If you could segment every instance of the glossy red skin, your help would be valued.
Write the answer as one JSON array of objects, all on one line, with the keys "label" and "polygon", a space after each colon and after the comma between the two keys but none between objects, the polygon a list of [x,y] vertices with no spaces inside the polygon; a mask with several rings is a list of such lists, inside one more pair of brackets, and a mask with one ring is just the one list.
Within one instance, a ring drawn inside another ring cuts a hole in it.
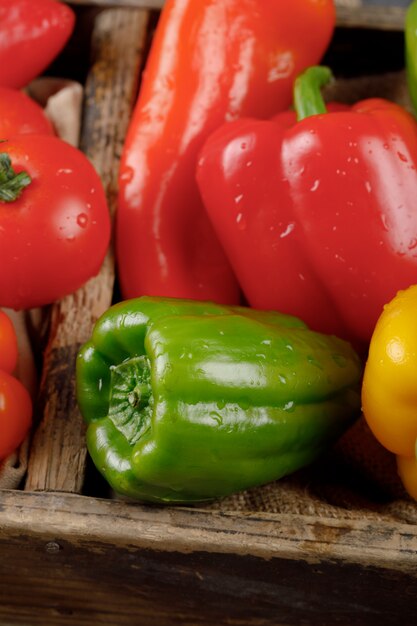
[{"label": "glossy red skin", "polygon": [[123,297],[127,298],[145,294],[199,299],[230,303],[239,301],[239,288],[228,261],[204,211],[195,180],[195,168],[198,151],[209,134],[223,122],[249,115],[266,118],[288,106],[291,100],[293,78],[303,69],[321,58],[333,33],[335,14],[332,0],[295,0],[285,3],[279,0],[167,0],[159,22],[126,141],[120,169],[120,191],[116,221],[116,250],[120,285]]},{"label": "glossy red skin", "polygon": [[28,392],[21,382],[11,375],[16,366],[18,357],[18,347],[16,333],[12,322],[5,312],[0,309],[0,461],[9,455],[22,443],[31,425],[32,409],[32,402]]},{"label": "glossy red skin", "polygon": [[6,372],[0,369],[0,461],[10,455],[22,443],[26,436],[31,425],[32,417],[32,402],[28,392],[21,382]]},{"label": "glossy red skin", "polygon": [[105,195],[99,176],[83,153],[57,137],[31,134],[18,136],[1,144],[1,152],[9,153],[15,172],[25,171],[31,176],[32,182],[15,202],[8,203],[0,202],[0,306],[23,309],[44,305],[76,290],[88,279],[98,272],[107,250],[110,238],[110,219]]},{"label": "glossy red skin", "polygon": [[197,173],[198,182],[209,215],[223,244],[249,303],[256,308],[275,309],[302,317],[313,329],[340,335],[362,346],[367,344],[383,307],[399,290],[417,282],[417,125],[411,115],[397,105],[377,98],[358,102],[350,111],[331,112],[306,118],[292,126],[288,115],[275,121],[243,120],[224,126],[211,136],[202,150]]},{"label": "glossy red skin", "polygon": [[0,140],[9,138],[17,134],[35,133],[53,135],[54,131],[52,124],[45,114],[41,106],[23,92],[15,89],[0,86]]},{"label": "glossy red skin", "polygon": [[75,18],[74,12],[64,3],[53,0],[0,0],[0,85],[17,88],[23,87],[45,70],[62,49],[68,40],[74,28]]},{"label": "glossy red skin", "polygon": [[6,371],[8,373],[12,373],[16,366],[18,357],[18,350],[17,339],[13,324],[11,320],[6,313],[0,310],[0,370]]}]

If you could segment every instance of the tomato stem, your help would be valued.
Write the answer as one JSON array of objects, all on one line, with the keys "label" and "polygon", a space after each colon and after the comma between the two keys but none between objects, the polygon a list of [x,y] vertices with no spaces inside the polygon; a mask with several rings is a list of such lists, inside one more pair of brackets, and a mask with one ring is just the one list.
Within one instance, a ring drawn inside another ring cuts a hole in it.
[{"label": "tomato stem", "polygon": [[0,202],[12,202],[18,199],[24,189],[32,182],[30,177],[27,172],[21,172],[16,174],[12,166],[10,156],[6,153],[0,153]]}]

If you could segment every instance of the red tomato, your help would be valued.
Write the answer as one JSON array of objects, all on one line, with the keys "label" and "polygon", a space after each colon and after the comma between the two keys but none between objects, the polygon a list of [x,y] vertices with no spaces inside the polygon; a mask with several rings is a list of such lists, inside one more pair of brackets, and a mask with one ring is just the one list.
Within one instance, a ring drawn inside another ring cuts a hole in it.
[{"label": "red tomato", "polygon": [[29,134],[17,136],[0,144],[0,164],[9,158],[15,173],[27,172],[32,180],[16,200],[8,202],[1,199],[10,180],[1,182],[1,178],[7,178],[13,174],[5,174],[0,170],[0,281],[0,306],[21,309],[44,305],[74,291],[99,271],[109,244],[111,224],[105,194],[100,178],[87,158],[82,152],[56,137],[44,135]]},{"label": "red tomato", "polygon": [[73,12],[66,4],[52,0],[0,0],[0,85],[12,87],[23,87],[42,72],[60,52],[69,38],[74,27],[75,17]]},{"label": "red tomato", "polygon": [[46,116],[41,106],[21,91],[14,89],[0,86],[0,139],[6,139],[17,134],[35,133],[44,134],[54,134],[54,130],[52,124]]},{"label": "red tomato", "polygon": [[32,414],[32,403],[28,392],[22,384],[15,378],[6,372],[0,369],[0,459],[3,459],[13,452],[24,440],[31,424]]},{"label": "red tomato", "polygon": [[15,368],[17,363],[18,353],[17,339],[13,324],[9,317],[4,312],[0,310],[0,370],[3,370],[11,374]]}]

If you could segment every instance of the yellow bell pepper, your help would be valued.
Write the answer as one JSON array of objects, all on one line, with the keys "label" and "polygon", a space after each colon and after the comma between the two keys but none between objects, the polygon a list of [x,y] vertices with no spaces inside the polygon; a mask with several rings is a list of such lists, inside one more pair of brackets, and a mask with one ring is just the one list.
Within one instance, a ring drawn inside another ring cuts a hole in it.
[{"label": "yellow bell pepper", "polygon": [[417,500],[417,469],[416,450],[417,428],[417,284],[399,292],[384,308],[372,335],[368,357],[365,367],[362,391],[362,407],[365,418],[374,435],[382,445],[396,455],[398,472],[406,490],[413,498]]}]

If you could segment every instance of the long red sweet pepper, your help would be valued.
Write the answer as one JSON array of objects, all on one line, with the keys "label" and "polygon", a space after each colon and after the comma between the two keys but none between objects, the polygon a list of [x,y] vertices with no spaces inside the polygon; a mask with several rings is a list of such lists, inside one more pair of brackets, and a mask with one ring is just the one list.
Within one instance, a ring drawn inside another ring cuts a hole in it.
[{"label": "long red sweet pepper", "polygon": [[145,294],[207,299],[231,303],[238,299],[239,289],[228,262],[203,209],[194,176],[197,154],[207,136],[223,122],[250,115],[266,118],[290,105],[293,78],[304,68],[321,58],[333,33],[335,14],[333,0],[167,0],[156,31],[122,157],[116,231],[116,246],[120,285],[124,298]]}]

